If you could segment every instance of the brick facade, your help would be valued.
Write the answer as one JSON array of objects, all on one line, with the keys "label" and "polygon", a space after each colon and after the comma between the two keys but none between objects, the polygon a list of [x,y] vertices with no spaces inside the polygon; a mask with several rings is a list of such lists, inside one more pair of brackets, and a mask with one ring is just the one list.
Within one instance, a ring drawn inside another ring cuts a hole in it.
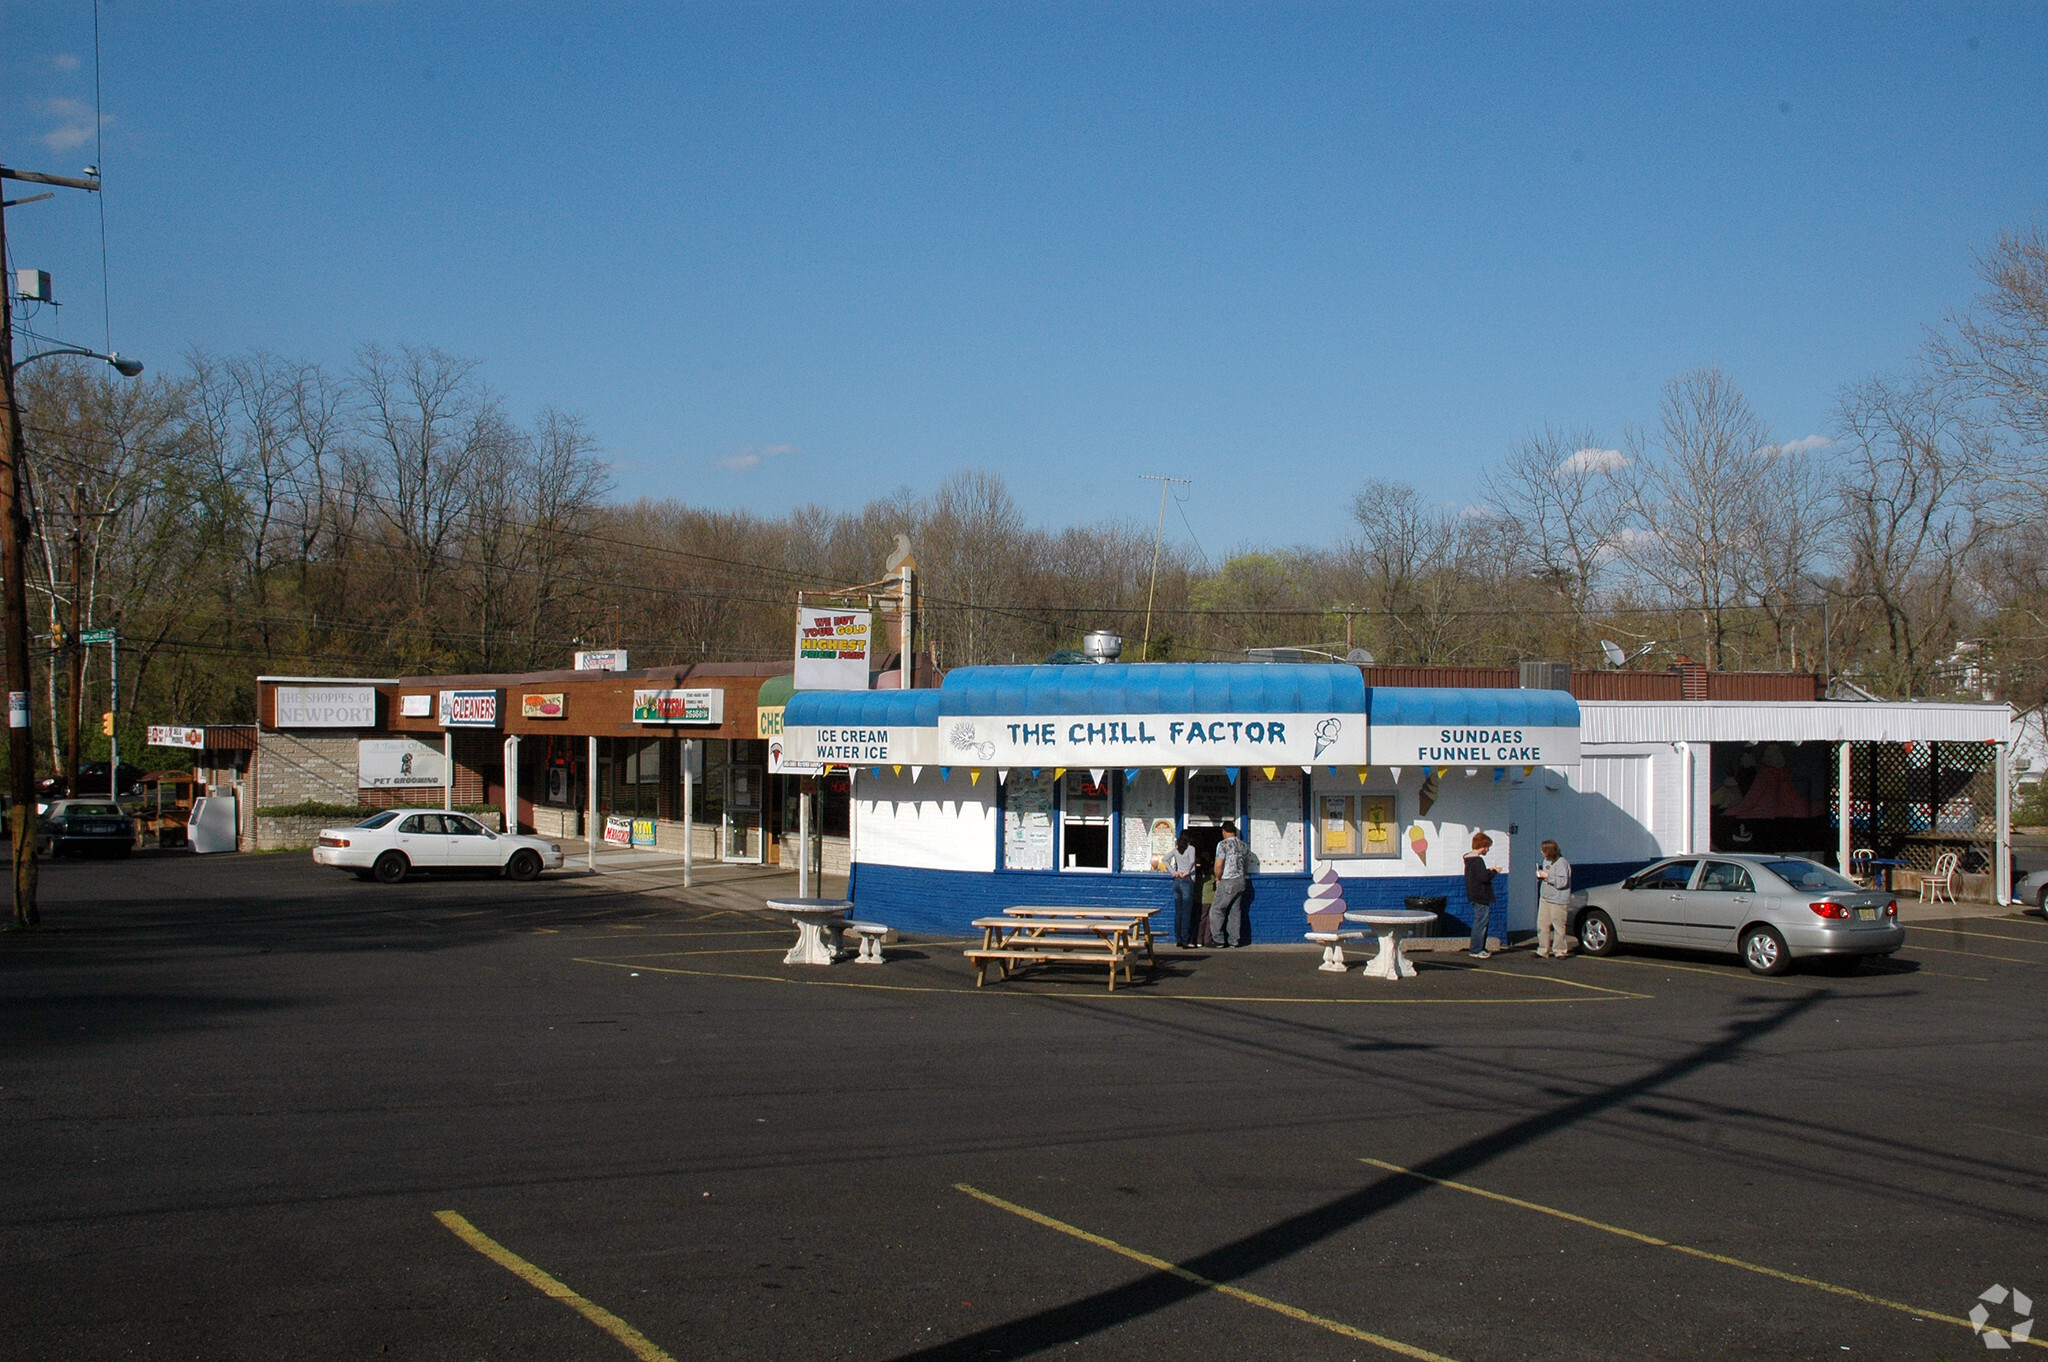
[{"label": "brick facade", "polygon": [[311,801],[351,805],[358,802],[357,775],[357,732],[351,731],[266,730],[263,735],[256,777],[255,804],[260,807],[277,807]]}]

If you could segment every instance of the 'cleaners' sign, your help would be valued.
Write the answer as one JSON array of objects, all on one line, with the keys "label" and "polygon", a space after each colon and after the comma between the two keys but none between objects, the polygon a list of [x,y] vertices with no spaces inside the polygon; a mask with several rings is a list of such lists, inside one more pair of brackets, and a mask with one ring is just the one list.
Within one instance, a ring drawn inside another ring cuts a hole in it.
[{"label": "'cleaners' sign", "polygon": [[444,690],[439,692],[438,721],[443,728],[464,727],[494,728],[498,726],[500,715],[500,691],[493,690]]}]

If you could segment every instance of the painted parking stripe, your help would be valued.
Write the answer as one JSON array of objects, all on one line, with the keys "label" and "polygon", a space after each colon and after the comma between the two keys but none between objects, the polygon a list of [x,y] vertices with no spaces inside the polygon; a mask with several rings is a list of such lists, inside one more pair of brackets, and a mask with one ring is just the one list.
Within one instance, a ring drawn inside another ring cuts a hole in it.
[{"label": "painted parking stripe", "polygon": [[1992,954],[1981,952],[1939,948],[1916,943],[1909,948],[1915,952],[1926,951],[2013,963],[2022,963],[2037,966],[2047,962],[2041,960]]},{"label": "painted parking stripe", "polygon": [[[1670,1251],[1910,1315],[1975,1330],[1971,1320],[1926,1309],[1812,1278],[1659,1238],[1541,1204],[1464,1183],[1434,1177],[1398,1165],[1368,1157],[1359,1158],[1364,1164],[1431,1184],[1552,1217],[1649,1246],[1664,1248]],[[2048,1343],[2030,1338],[2023,1341],[2047,1348]]]},{"label": "painted parking stripe", "polygon": [[2048,940],[2038,935],[2026,935],[2018,936],[1966,931],[1955,929],[1923,926],[1916,924],[1906,924],[1906,930],[1949,936],[1958,936],[2006,942],[2014,944],[2037,944],[2048,945]]},{"label": "painted parking stripe", "polygon": [[1445,1355],[1346,1324],[1229,1284],[1214,1281],[1180,1266],[980,1190],[966,1183],[957,1183],[955,1189],[978,1200],[1042,1226],[1063,1233],[1159,1271],[1226,1296],[1357,1341],[1365,1342],[1401,1356],[1432,1362],[1455,1362]]},{"label": "painted parking stripe", "polygon": [[435,1211],[435,1218],[471,1247],[545,1294],[565,1303],[614,1337],[641,1362],[676,1362],[672,1355],[655,1344],[634,1327],[611,1312],[589,1300],[543,1270],[515,1254],[484,1234],[463,1216],[452,1210]]}]

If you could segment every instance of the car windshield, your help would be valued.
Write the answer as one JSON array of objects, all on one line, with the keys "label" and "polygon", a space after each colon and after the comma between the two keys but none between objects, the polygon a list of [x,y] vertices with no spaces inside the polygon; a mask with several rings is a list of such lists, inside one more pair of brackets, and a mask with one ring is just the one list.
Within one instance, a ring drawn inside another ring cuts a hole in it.
[{"label": "car windshield", "polygon": [[373,829],[382,827],[398,816],[397,811],[386,810],[373,815],[355,825],[360,828]]},{"label": "car windshield", "polygon": [[1860,892],[1863,887],[1814,861],[1800,859],[1763,861],[1763,866],[1795,889],[1806,891]]}]

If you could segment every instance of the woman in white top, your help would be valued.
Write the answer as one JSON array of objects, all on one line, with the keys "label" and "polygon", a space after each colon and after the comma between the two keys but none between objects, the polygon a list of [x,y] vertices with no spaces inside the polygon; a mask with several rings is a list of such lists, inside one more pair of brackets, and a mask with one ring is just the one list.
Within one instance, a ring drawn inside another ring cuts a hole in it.
[{"label": "woman in white top", "polygon": [[1198,854],[1184,831],[1177,837],[1174,852],[1166,859],[1173,878],[1176,944],[1183,949],[1194,949],[1198,943],[1196,876]]}]

